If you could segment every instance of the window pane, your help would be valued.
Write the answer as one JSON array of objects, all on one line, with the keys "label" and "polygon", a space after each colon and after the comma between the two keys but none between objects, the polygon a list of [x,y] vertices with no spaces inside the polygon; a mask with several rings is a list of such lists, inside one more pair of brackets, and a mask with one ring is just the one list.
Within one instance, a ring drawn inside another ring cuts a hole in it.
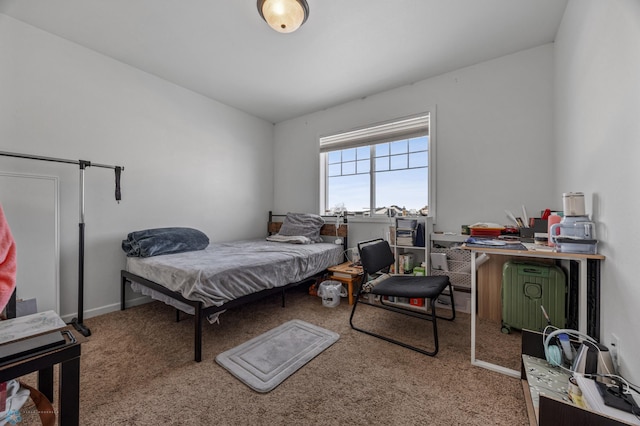
[{"label": "window pane", "polygon": [[376,207],[379,208],[395,205],[401,208],[404,207],[409,210],[413,209],[418,210],[428,206],[428,168],[415,169],[394,171],[380,173],[376,173]]},{"label": "window pane", "polygon": [[392,170],[399,169],[406,169],[408,166],[408,157],[405,153],[405,155],[394,155],[390,157],[391,168]]},{"label": "window pane", "polygon": [[329,164],[333,164],[341,161],[341,151],[334,151],[328,153],[328,162]]},{"label": "window pane", "polygon": [[335,164],[329,165],[328,170],[329,176],[340,176],[341,174],[341,163],[337,163],[339,164]]},{"label": "window pane", "polygon": [[360,160],[369,159],[370,157],[370,148],[369,146],[365,146],[363,147],[358,147],[357,150],[357,159]]},{"label": "window pane", "polygon": [[409,151],[411,152],[420,151],[424,151],[428,150],[428,136],[422,136],[424,137],[414,138],[409,140]]},{"label": "window pane", "polygon": [[370,161],[368,158],[367,160],[359,161],[357,163],[357,173],[367,173],[367,175],[370,171]]},{"label": "window pane", "polygon": [[382,156],[389,155],[389,143],[384,143],[380,144],[375,145],[375,156],[378,157]]},{"label": "window pane", "polygon": [[382,171],[389,170],[389,158],[390,157],[386,156],[384,157],[376,158],[375,161],[375,167],[377,171]]},{"label": "window pane", "polygon": [[390,145],[391,154],[402,154],[407,152],[408,146],[408,141],[406,140],[400,140],[402,141],[391,142]]},{"label": "window pane", "polygon": [[369,196],[370,192],[369,179],[369,174],[363,175],[353,175],[341,177],[333,177],[328,179],[328,195],[327,208],[330,209],[337,206],[342,205],[350,212],[360,212],[369,210]]},{"label": "window pane", "polygon": [[409,157],[409,167],[412,168],[420,167],[424,167],[428,166],[428,153],[425,151],[421,152],[419,152],[410,154]]},{"label": "window pane", "polygon": [[355,147],[350,149],[346,149],[342,151],[342,161],[354,161],[356,158],[356,151]]},{"label": "window pane", "polygon": [[356,173],[356,166],[355,168],[356,163],[353,161],[349,161],[351,162],[344,162],[342,166],[342,174],[345,175],[352,175]]}]

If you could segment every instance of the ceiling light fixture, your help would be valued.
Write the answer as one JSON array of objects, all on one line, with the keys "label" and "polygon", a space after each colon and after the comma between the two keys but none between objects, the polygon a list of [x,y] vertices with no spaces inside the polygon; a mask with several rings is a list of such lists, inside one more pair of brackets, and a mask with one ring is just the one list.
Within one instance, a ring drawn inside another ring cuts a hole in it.
[{"label": "ceiling light fixture", "polygon": [[270,27],[279,32],[284,33],[289,33],[296,30],[307,20],[309,13],[309,8],[306,0],[257,0],[257,7],[262,18],[267,22]]}]

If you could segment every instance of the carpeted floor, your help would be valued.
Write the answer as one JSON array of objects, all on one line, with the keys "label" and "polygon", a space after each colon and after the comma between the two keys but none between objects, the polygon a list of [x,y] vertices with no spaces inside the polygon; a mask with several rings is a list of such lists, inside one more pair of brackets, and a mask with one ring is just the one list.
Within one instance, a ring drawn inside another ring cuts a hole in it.
[{"label": "carpeted floor", "polygon": [[[288,292],[286,309],[281,307],[279,296],[271,297],[222,314],[220,324],[206,325],[203,340],[203,362],[193,362],[193,320],[186,315],[180,323],[175,323],[175,310],[161,303],[155,302],[84,320],[93,334],[82,348],[81,395],[81,425],[270,425],[274,424],[363,425],[524,425],[528,423],[520,380],[470,365],[470,340],[469,315],[460,314],[455,322],[439,321],[440,351],[434,359],[352,330],[349,326],[350,307],[344,299],[338,308],[323,308],[320,298],[309,296],[302,287]],[[251,390],[215,362],[214,356],[292,319],[300,319],[339,333],[340,339],[269,393],[263,394]],[[499,324],[483,324],[478,329],[478,355],[519,370],[519,334],[501,335]],[[431,324],[401,316],[384,319],[390,329],[411,339],[431,339]],[[386,312],[365,307],[357,316],[359,323],[372,322]]]}]

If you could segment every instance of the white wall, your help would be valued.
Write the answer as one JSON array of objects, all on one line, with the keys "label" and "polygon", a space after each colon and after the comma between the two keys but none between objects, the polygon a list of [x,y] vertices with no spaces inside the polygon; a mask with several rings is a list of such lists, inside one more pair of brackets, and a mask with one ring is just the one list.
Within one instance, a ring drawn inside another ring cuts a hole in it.
[{"label": "white wall", "polygon": [[640,236],[636,215],[640,210],[638,187],[640,183],[640,119],[640,3],[636,0],[617,0],[604,2],[596,0],[572,0],[568,5],[556,40],[555,63],[556,146],[557,170],[557,187],[559,191],[585,191],[587,210],[598,223],[599,250],[608,258],[603,262],[601,303],[602,311],[602,339],[609,345],[612,332],[619,336],[621,371],[631,382],[640,383],[638,310],[640,303],[640,292],[637,249]]},{"label": "white wall", "polygon": [[[118,205],[114,199],[114,172],[92,166],[86,170],[86,233],[85,318],[119,306],[119,273],[126,260],[120,245],[127,233],[138,229],[168,226],[189,226],[202,229],[214,242],[266,235],[267,214],[273,203],[273,125],[263,121],[3,15],[0,16],[0,150],[123,166],[122,183],[123,201]],[[58,176],[60,180],[60,227],[61,241],[60,296],[61,316],[75,315],[77,307],[77,279],[79,170],[77,166],[0,157],[0,171]],[[20,258],[18,268],[38,267]]]},{"label": "white wall", "polygon": [[279,210],[319,211],[319,159],[318,136],[421,112],[435,105],[437,109],[437,191],[437,209],[436,230],[459,232],[461,225],[482,221],[509,223],[503,209],[519,212],[523,203],[527,205],[530,217],[543,208],[561,208],[561,193],[554,187],[553,162],[553,44],[548,44],[462,69],[301,117],[276,124],[275,135],[275,191],[274,204]]}]

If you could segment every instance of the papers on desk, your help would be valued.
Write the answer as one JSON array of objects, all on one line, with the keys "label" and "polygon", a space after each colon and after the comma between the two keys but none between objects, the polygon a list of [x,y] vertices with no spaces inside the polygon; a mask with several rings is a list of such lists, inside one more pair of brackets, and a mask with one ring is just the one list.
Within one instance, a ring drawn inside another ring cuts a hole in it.
[{"label": "papers on desk", "polygon": [[640,420],[634,415],[630,413],[605,405],[604,401],[598,389],[595,381],[576,374],[574,376],[581,391],[585,402],[591,410],[598,412],[613,418],[619,419],[631,424],[640,425]]},{"label": "papers on desk", "polygon": [[498,239],[482,238],[473,237],[469,237],[465,242],[467,246],[471,247],[494,248],[499,249],[522,250],[528,250],[522,243],[518,242],[507,241]]},{"label": "papers on desk", "polygon": [[66,326],[63,320],[53,311],[47,311],[16,318],[0,321],[0,344],[10,342],[19,339],[62,328]]},{"label": "papers on desk", "polygon": [[477,238],[473,237],[469,237],[466,241],[467,244],[479,244],[485,246],[495,246],[499,247],[506,246],[508,242],[497,239]]},{"label": "papers on desk", "polygon": [[554,252],[555,248],[547,245],[544,245],[532,243],[523,243],[527,250],[532,251]]}]

